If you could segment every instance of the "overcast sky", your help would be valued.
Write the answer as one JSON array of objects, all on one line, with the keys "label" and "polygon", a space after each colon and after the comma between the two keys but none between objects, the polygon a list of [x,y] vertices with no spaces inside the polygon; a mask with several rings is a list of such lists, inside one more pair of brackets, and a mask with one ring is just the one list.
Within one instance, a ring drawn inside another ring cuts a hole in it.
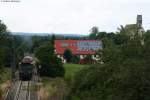
[{"label": "overcast sky", "polygon": [[150,0],[20,0],[20,2],[0,2],[0,19],[7,25],[9,30],[13,32],[45,32],[49,33],[53,32],[54,33],[63,33],[84,34],[88,34],[92,26],[98,26],[100,31],[114,32],[117,31],[117,27],[121,25],[136,23],[136,15],[138,14],[142,14],[143,16],[143,25],[145,29],[149,29],[150,27]]}]

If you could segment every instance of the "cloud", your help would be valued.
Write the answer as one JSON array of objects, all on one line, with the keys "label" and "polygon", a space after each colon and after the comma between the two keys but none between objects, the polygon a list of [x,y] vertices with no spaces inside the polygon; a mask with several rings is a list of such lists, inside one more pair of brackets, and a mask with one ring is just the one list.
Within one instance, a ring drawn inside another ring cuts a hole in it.
[{"label": "cloud", "polygon": [[87,34],[92,26],[97,26],[99,27],[101,31],[116,31],[117,27],[122,24],[124,25],[130,23],[135,23],[137,14],[143,14],[144,24],[145,28],[149,28],[149,24],[148,23],[150,16],[148,9],[150,9],[149,5],[150,1],[146,0],[21,0],[21,2],[19,3],[0,3],[0,19],[4,21],[7,25],[10,30],[10,31],[29,32],[49,32],[68,33]]}]

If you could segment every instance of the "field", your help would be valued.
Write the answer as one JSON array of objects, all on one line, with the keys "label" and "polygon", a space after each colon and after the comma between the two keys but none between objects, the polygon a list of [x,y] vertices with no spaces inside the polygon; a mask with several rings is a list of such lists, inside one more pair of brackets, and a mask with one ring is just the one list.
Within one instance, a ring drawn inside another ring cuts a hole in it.
[{"label": "field", "polygon": [[86,66],[88,65],[73,64],[64,64],[65,72],[66,70],[65,74],[65,78],[67,81],[71,81],[74,75],[79,71]]}]

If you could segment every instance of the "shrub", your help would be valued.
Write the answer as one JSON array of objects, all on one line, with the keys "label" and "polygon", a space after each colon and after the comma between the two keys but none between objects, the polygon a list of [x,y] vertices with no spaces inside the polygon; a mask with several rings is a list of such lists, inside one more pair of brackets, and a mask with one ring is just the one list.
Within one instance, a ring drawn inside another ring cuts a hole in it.
[{"label": "shrub", "polygon": [[73,97],[77,97],[82,100],[150,100],[150,95],[149,97],[150,91],[150,65],[149,60],[150,56],[148,56],[149,54],[149,43],[146,43],[142,46],[140,42],[136,39],[132,39],[134,40],[130,40],[126,43],[119,46],[113,46],[111,45],[103,50],[103,58],[104,64],[97,64],[82,70],[76,75],[72,84],[72,89],[71,96]]},{"label": "shrub", "polygon": [[80,59],[78,56],[74,55],[73,55],[72,59],[72,63],[77,64],[79,63]]},{"label": "shrub", "polygon": [[63,56],[66,60],[69,64],[72,60],[73,55],[71,51],[72,50],[66,49],[64,52]]},{"label": "shrub", "polygon": [[36,52],[36,56],[40,61],[41,66],[42,66],[40,70],[39,68],[40,75],[54,77],[60,76],[64,76],[65,72],[62,62],[58,57],[57,59],[57,57],[54,53],[54,49],[52,45],[53,44],[46,43],[46,44],[38,48],[38,50]]}]

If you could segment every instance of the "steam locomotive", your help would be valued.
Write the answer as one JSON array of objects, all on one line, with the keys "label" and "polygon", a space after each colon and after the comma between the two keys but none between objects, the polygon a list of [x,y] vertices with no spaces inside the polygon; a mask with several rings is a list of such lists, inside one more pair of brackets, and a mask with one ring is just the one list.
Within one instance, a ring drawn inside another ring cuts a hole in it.
[{"label": "steam locomotive", "polygon": [[33,72],[33,70],[35,66],[35,60],[34,62],[33,57],[29,56],[25,56],[19,64],[19,79],[22,80],[31,80]]}]

